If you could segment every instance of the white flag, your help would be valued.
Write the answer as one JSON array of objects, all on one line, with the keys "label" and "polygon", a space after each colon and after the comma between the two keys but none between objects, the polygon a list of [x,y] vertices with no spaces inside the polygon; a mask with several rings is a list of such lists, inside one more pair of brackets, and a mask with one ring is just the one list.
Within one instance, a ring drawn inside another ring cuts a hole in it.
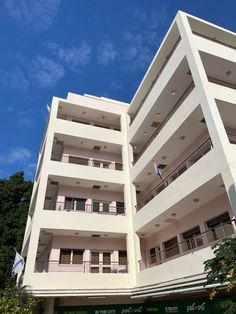
[{"label": "white flag", "polygon": [[16,253],[14,263],[12,269],[12,276],[14,276],[19,273],[23,271],[25,262],[24,263],[24,259],[16,250]]}]

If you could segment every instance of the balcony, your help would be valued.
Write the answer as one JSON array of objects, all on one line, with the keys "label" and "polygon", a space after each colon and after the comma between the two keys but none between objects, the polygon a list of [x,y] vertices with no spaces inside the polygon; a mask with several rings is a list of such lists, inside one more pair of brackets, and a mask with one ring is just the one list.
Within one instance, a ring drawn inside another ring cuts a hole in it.
[{"label": "balcony", "polygon": [[174,53],[179,44],[181,40],[181,37],[179,36],[173,46],[166,58],[153,81],[152,82],[138,106],[135,112],[131,117],[130,125],[130,127],[138,114],[144,103],[148,97],[152,89],[156,82],[159,78],[164,70],[167,64]]},{"label": "balcony", "polygon": [[[79,198],[75,199],[69,198],[72,199],[65,202],[53,202],[50,200],[45,200],[44,207],[45,210],[53,210],[61,212],[65,211],[70,212],[92,213],[110,215],[125,215],[125,211],[124,204],[123,202],[108,201],[104,201],[98,202],[100,201],[93,202],[93,204],[86,204],[87,199]],[[111,203],[116,203],[116,206],[112,206]]]},{"label": "balcony", "polygon": [[164,119],[159,123],[157,128],[153,134],[151,136],[145,143],[141,148],[138,153],[134,153],[134,156],[133,165],[136,164],[136,163],[146,150],[147,148],[157,136],[164,127],[169,120],[177,110],[184,101],[187,98],[194,88],[194,84],[195,83],[191,82],[177,101],[171,108],[169,112],[165,115]]},{"label": "balcony", "polygon": [[70,261],[66,263],[64,263],[60,260],[39,260],[37,263],[37,267],[36,272],[74,272],[88,274],[88,273],[97,274],[107,274],[105,273],[114,274],[118,274],[116,273],[123,274],[128,273],[128,263],[121,263],[118,261],[113,261],[102,263],[103,262],[83,261],[78,264],[72,261]]},{"label": "balcony", "polygon": [[97,167],[97,168],[110,169],[122,171],[123,167],[122,163],[115,162],[107,160],[97,159],[90,158],[76,155],[68,154],[60,154],[52,153],[51,158],[51,160],[56,161],[74,164],[86,166]]},{"label": "balcony", "polygon": [[201,158],[206,154],[212,149],[212,144],[210,138],[206,140],[192,153],[183,161],[170,173],[150,191],[147,194],[143,195],[141,200],[138,196],[138,202],[136,210],[138,211],[144,206],[150,202],[154,197],[160,193],[168,186],[173,182],[187,170]]},{"label": "balcony", "polygon": [[[202,233],[198,232],[192,236],[190,236],[185,240],[174,244],[167,247],[162,250],[158,247],[154,248],[152,254],[143,259],[139,261],[140,271],[142,271],[148,268],[156,266],[164,263],[171,260],[171,259],[175,259],[187,254],[192,253],[195,251],[203,249],[204,247],[211,246],[224,240],[225,238],[233,236],[235,233],[232,223],[235,223],[235,220],[228,220],[227,222],[221,223],[214,227],[210,228]],[[165,243],[170,242],[169,240]]]}]

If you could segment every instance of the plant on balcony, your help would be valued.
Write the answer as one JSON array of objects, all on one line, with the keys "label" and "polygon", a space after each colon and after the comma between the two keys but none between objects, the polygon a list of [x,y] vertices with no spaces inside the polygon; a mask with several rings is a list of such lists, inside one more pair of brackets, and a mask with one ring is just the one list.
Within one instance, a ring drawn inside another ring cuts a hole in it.
[{"label": "plant on balcony", "polygon": [[8,287],[1,291],[0,298],[0,313],[3,314],[32,314],[39,301],[40,300],[33,297],[30,293],[29,294],[25,288],[17,287]]},{"label": "plant on balcony", "polygon": [[[236,238],[231,238],[226,240],[222,243],[218,243],[212,247],[214,253],[214,257],[204,262],[205,268],[206,273],[207,271],[207,280],[205,285],[214,284],[214,283],[227,284],[227,292],[231,292],[236,285]],[[226,309],[225,314],[236,313],[236,304],[231,300],[227,300],[225,304]],[[210,293],[210,299],[212,299],[218,294],[217,288],[214,288]]]}]

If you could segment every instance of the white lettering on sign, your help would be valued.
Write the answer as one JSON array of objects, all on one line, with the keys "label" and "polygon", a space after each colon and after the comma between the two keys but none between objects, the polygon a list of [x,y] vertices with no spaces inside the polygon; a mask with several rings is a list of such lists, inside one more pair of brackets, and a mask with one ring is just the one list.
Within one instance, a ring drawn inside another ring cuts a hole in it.
[{"label": "white lettering on sign", "polygon": [[136,313],[141,313],[142,311],[143,306],[142,308],[142,306],[137,308],[134,308],[131,306],[127,308],[121,310],[121,314],[125,314]]},{"label": "white lettering on sign", "polygon": [[205,309],[205,302],[201,303],[203,304],[199,304],[193,303],[192,305],[188,305],[187,308],[187,314],[188,312],[197,311],[204,311]]}]

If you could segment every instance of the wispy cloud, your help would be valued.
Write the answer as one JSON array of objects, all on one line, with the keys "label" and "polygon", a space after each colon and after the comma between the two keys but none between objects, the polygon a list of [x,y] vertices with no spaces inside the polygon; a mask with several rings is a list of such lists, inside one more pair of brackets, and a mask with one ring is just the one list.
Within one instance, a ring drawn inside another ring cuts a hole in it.
[{"label": "wispy cloud", "polygon": [[1,75],[0,82],[5,88],[7,90],[16,90],[23,91],[23,92],[27,91],[29,86],[29,82],[26,77],[23,71],[18,67],[14,67],[14,68],[8,71],[1,71],[0,74]]},{"label": "wispy cloud", "polygon": [[9,15],[11,16],[14,21],[21,25],[25,27],[30,27],[37,31],[42,31],[47,29],[51,27],[53,23],[53,21],[57,14],[60,3],[60,0],[20,0],[4,0],[4,3]]},{"label": "wispy cloud", "polygon": [[36,167],[37,166],[36,163],[29,163],[29,165],[28,163],[24,169],[24,172],[26,177],[32,180],[34,178]]},{"label": "wispy cloud", "polygon": [[167,10],[165,5],[159,5],[158,10],[144,11],[143,8],[137,6],[133,8],[129,8],[128,10],[133,20],[133,24],[131,29],[125,32],[124,37],[124,44],[125,48],[122,51],[123,68],[129,71],[133,71],[146,68],[150,62],[153,56],[153,52],[157,47],[160,40],[159,35],[163,25],[165,25],[168,17]]},{"label": "wispy cloud", "polygon": [[125,62],[124,61],[124,66],[127,70],[132,71],[145,68],[150,61],[152,56],[152,51],[150,47],[146,43],[144,37],[144,35],[140,33],[136,34],[134,34],[130,32],[126,32],[124,36],[124,38],[127,44],[126,48],[123,52],[122,54],[122,58]]},{"label": "wispy cloud", "polygon": [[27,148],[21,147],[13,147],[15,148],[11,148],[7,153],[0,154],[0,162],[6,164],[6,163],[11,164],[19,163],[24,164],[29,161],[31,157],[31,153],[30,152]]},{"label": "wispy cloud", "polygon": [[113,43],[109,41],[104,41],[98,45],[97,49],[98,51],[97,58],[99,62],[100,63],[105,66],[114,61],[117,56],[118,53],[116,49],[115,48]]},{"label": "wispy cloud", "polygon": [[60,64],[56,62],[51,59],[41,56],[37,56],[36,58],[31,61],[28,65],[28,74],[31,79],[33,79],[39,88],[47,88],[54,87],[57,83],[64,75],[65,74],[64,69]]},{"label": "wispy cloud", "polygon": [[75,72],[79,71],[80,67],[84,66],[88,64],[91,58],[92,47],[89,43],[85,42],[83,42],[79,45],[75,47],[63,47],[54,42],[47,41],[44,45],[47,48],[56,56],[71,68],[71,70],[75,71]]},{"label": "wispy cloud", "polygon": [[23,111],[17,112],[18,120],[19,124],[25,126],[31,126],[33,125],[33,121],[32,117],[33,111],[32,109],[28,109]]}]

